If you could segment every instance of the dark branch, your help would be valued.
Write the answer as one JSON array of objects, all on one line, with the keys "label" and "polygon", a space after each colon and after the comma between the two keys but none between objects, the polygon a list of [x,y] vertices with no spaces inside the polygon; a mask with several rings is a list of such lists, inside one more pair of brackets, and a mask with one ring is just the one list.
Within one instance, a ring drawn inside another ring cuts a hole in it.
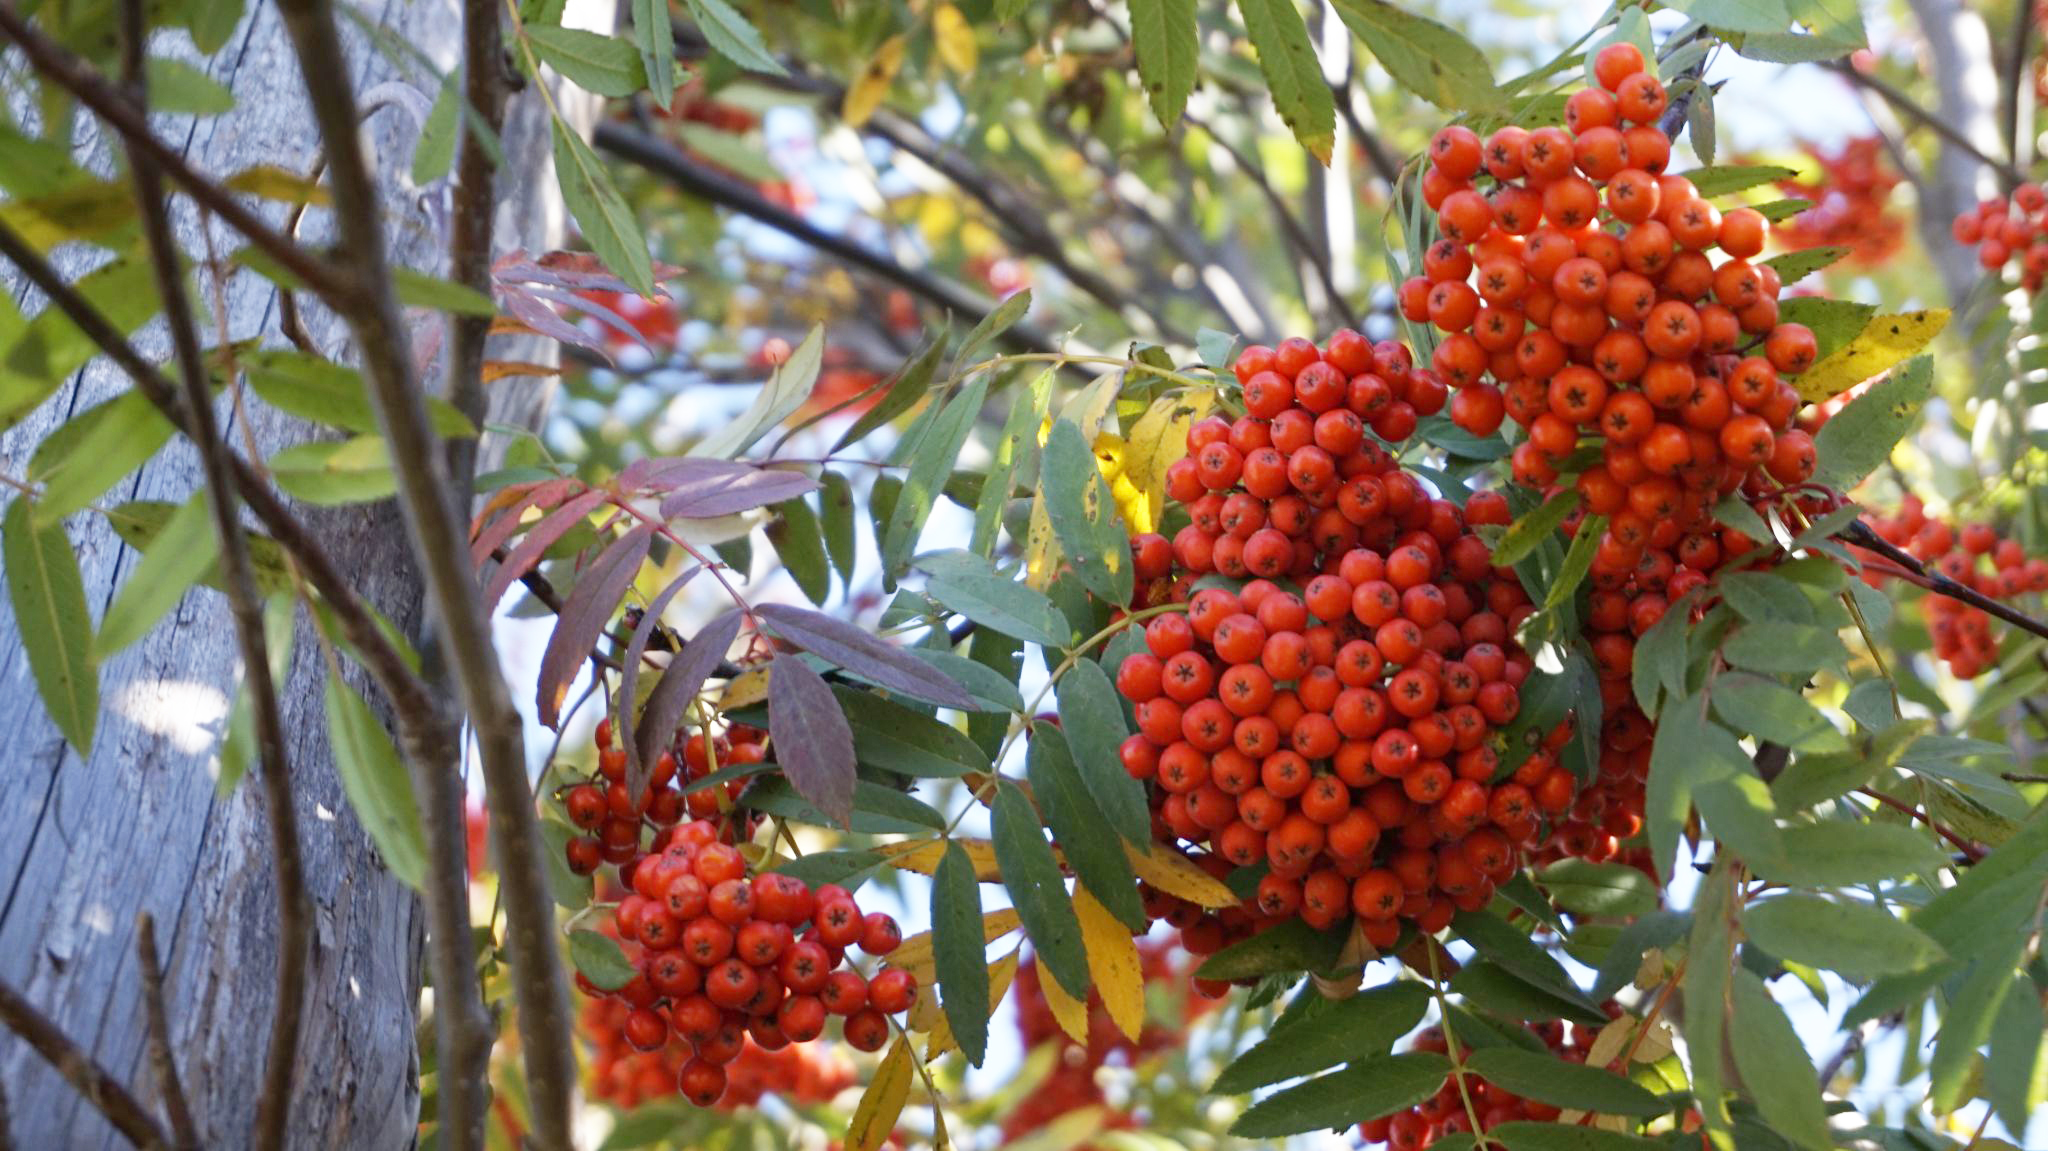
[{"label": "dark branch", "polygon": [[228,191],[191,168],[180,153],[159,139],[150,129],[145,114],[95,70],[34,27],[12,4],[0,4],[0,37],[19,46],[37,73],[70,93],[114,129],[132,149],[154,162],[165,176],[309,286],[327,297],[338,296],[343,285],[327,262],[280,234]]},{"label": "dark branch", "polygon": [[2005,89],[2002,95],[2003,134],[2015,169],[2021,164],[2030,151],[2021,131],[2021,100],[2034,101],[2030,53],[2036,10],[2033,4],[2015,0],[2012,26],[2009,30],[2006,64]]},{"label": "dark branch", "polygon": [[0,1023],[27,1042],[129,1141],[139,1148],[170,1151],[172,1145],[168,1136],[143,1104],[117,1079],[66,1036],[54,1022],[40,1012],[9,984],[0,981]]},{"label": "dark branch", "polygon": [[178,1073],[171,1040],[161,966],[158,959],[154,920],[148,912],[140,912],[136,921],[138,960],[142,982],[148,1035],[148,1056],[178,1151],[196,1151],[200,1144],[199,1136]]},{"label": "dark branch", "polygon": [[[801,217],[766,200],[746,184],[702,165],[672,144],[636,127],[613,121],[600,122],[593,137],[594,147],[654,174],[681,191],[755,219],[823,253],[897,285],[963,319],[976,322],[987,315],[994,305],[954,283],[905,266],[845,237],[821,230]],[[1021,352],[1049,352],[1057,350],[1048,335],[1022,323],[1009,329],[999,342]]]},{"label": "dark branch", "polygon": [[[506,686],[463,541],[463,518],[457,514],[444,459],[408,356],[408,342],[386,252],[381,205],[357,129],[357,106],[331,0],[287,0],[279,4],[329,159],[336,226],[346,275],[355,288],[341,308],[357,342],[371,401],[396,471],[399,501],[443,645],[477,741],[507,917],[507,950],[512,969],[534,1143],[545,1151],[570,1151],[570,1113],[577,1072],[565,977],[555,935],[554,905],[545,866],[545,843],[529,796],[522,727]],[[446,828],[428,827],[438,840]]]},{"label": "dark branch", "polygon": [[[421,765],[417,792],[433,858],[426,896],[431,922],[439,1085],[438,1100],[441,1141],[451,1151],[481,1151],[489,1110],[488,1070],[494,1031],[476,971],[476,946],[469,927],[464,786],[437,765]],[[457,119],[460,131],[449,245],[450,277],[489,297],[497,192],[496,165],[482,132],[501,132],[508,88],[500,0],[463,0],[463,99],[468,106]],[[483,427],[486,405],[483,378],[490,317],[451,315],[445,397],[477,427]],[[449,482],[457,508],[471,504],[480,439],[456,436],[446,443]],[[448,673],[438,635],[428,646],[434,678],[442,681]]]},{"label": "dark branch", "polygon": [[[492,236],[497,201],[494,159],[474,118],[495,135],[503,126],[507,84],[500,0],[463,0],[463,98],[470,107],[456,119],[460,130],[453,209],[449,241],[451,278],[488,296],[491,292]],[[490,317],[457,315],[451,317],[446,398],[480,428],[484,422],[485,399],[482,379]],[[469,506],[479,440],[457,437],[448,443],[451,478],[459,507]]]},{"label": "dark branch", "polygon": [[1860,519],[1845,527],[1839,534],[1840,539],[1878,554],[1904,569],[1913,582],[1929,591],[1967,604],[2037,636],[2048,638],[2048,624],[1948,577],[1937,570],[1929,569],[1915,557],[1885,540]]},{"label": "dark branch", "polygon": [[[311,915],[282,722],[270,664],[263,612],[229,466],[230,450],[221,438],[215,416],[211,386],[181,268],[181,254],[172,235],[163,185],[154,158],[130,139],[127,148],[140,217],[178,368],[189,435],[201,457],[206,494],[220,551],[223,588],[230,604],[253,722],[276,876],[280,934],[276,999],[262,1089],[258,1097],[254,1145],[266,1151],[285,1146],[295,1065],[303,1022],[311,932]],[[147,32],[142,0],[122,0],[123,83],[139,116],[147,120],[143,65]],[[178,1084],[167,1050],[157,1071],[168,1096],[176,1096]],[[141,928],[148,933],[151,966],[154,962],[153,927],[145,915]],[[174,1131],[179,1129],[183,1100],[169,1108]],[[180,1147],[197,1144],[179,1132]]]}]

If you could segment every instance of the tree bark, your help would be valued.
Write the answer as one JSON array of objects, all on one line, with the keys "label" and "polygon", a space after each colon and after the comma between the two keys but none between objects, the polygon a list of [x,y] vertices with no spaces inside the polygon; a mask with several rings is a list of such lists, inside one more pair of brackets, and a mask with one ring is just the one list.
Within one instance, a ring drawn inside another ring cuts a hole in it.
[{"label": "tree bark", "polygon": [[[11,751],[0,777],[0,978],[21,990],[102,1064],[154,1104],[133,929],[138,910],[159,921],[172,1042],[205,1146],[241,1148],[251,1139],[275,989],[277,910],[266,816],[254,781],[217,796],[217,747],[237,682],[234,635],[225,599],[204,589],[188,594],[164,625],[101,668],[102,714],[89,757],[78,757],[47,718],[30,677],[10,605],[0,605],[0,743]],[[308,998],[289,1121],[293,1148],[403,1148],[415,1141],[421,1101],[415,1027],[425,925],[418,898],[385,870],[347,804],[330,757],[321,697],[324,662],[302,613],[289,677],[280,684],[315,926]],[[290,46],[271,6],[255,4],[234,37],[204,68],[239,97],[236,110],[215,120],[159,117],[156,126],[202,171],[222,175],[259,163],[310,170],[319,145]],[[368,600],[409,634],[420,627],[421,584],[394,506],[385,504],[303,513]],[[10,1101],[13,1146],[111,1149],[127,1143],[24,1044],[0,1034],[0,1089]],[[499,178],[498,248],[560,246],[564,225],[538,93],[516,96],[504,138],[508,161]],[[414,189],[406,178],[417,120],[387,107],[364,124],[379,170],[394,262],[440,275],[445,262],[445,186]],[[444,72],[458,63],[460,16],[456,0],[383,0],[360,10],[403,50],[424,52]],[[59,424],[126,389],[119,372],[97,361],[0,441],[0,471],[20,477],[36,444]],[[92,605],[102,612],[138,558],[99,516],[87,513],[69,523]],[[132,499],[186,500],[201,479],[191,446],[177,442],[101,500],[107,508]],[[276,292],[246,272],[227,282],[224,312],[230,337],[280,344]],[[379,51],[348,27],[358,92],[395,82],[419,92],[422,113],[440,82],[409,57]],[[223,429],[239,450],[247,432],[266,455],[316,432],[252,400],[240,412],[222,400]],[[495,386],[489,419],[536,427],[553,386],[529,379]],[[313,307],[306,324],[325,354],[352,360],[341,326]],[[183,200],[173,207],[180,242],[198,259],[207,251],[196,216]],[[108,171],[107,143],[86,127],[80,142],[88,163]],[[168,343],[159,323],[136,337],[146,356],[165,358]],[[499,347],[492,354],[550,362],[553,346]],[[300,234],[325,243],[328,221],[315,210]],[[0,273],[26,312],[40,307],[10,274]],[[416,315],[415,332],[440,332],[439,317]],[[223,258],[237,245],[216,225],[213,240]],[[364,677],[350,673],[359,690],[376,699]]]}]

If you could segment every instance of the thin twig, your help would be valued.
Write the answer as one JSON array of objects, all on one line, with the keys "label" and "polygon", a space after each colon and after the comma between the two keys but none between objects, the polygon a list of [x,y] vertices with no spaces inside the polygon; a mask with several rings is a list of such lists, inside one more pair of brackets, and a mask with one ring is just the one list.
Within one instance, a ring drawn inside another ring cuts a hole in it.
[{"label": "thin twig", "polygon": [[1358,315],[1337,285],[1327,257],[1285,199],[1265,176],[1262,165],[1256,163],[1212,127],[1189,113],[1182,118],[1191,126],[1201,130],[1230,157],[1243,176],[1250,180],[1266,199],[1282,233],[1300,258],[1312,268],[1329,302],[1328,306],[1347,326],[1356,327],[1359,322]]},{"label": "thin twig", "polygon": [[2035,784],[2048,783],[2048,775],[2011,772],[2013,773],[2001,773],[2001,778],[2009,782]]},{"label": "thin twig", "polygon": [[[435,1022],[439,1060],[439,1132],[449,1151],[481,1151],[489,1112],[488,1071],[495,1026],[482,998],[468,908],[465,795],[459,778],[439,778],[419,797],[435,859],[429,910],[434,919],[432,960],[436,987]],[[499,0],[463,0],[463,113],[456,118],[460,131],[449,245],[450,274],[454,280],[489,296],[497,193],[496,164],[483,134],[502,132],[507,86]],[[478,427],[483,426],[486,406],[483,376],[490,317],[450,315],[445,396]],[[471,504],[479,446],[478,439],[454,436],[445,443],[450,489],[457,509]],[[433,677],[443,684],[449,671],[439,633],[427,646]]]},{"label": "thin twig", "polygon": [[2025,176],[2009,162],[1991,156],[1957,128],[1923,107],[1908,94],[1876,75],[1858,70],[1846,61],[1823,62],[1821,66],[1843,77],[1853,84],[1877,95],[1897,111],[1930,130],[1952,145],[1993,170],[2008,189],[2025,181]]},{"label": "thin twig", "polygon": [[[126,143],[139,214],[180,377],[190,437],[201,457],[207,499],[220,551],[222,584],[230,605],[249,700],[269,824],[279,910],[277,990],[262,1088],[257,1100],[254,1145],[264,1151],[279,1151],[286,1141],[296,1059],[303,1022],[311,938],[311,915],[283,728],[268,651],[263,610],[228,463],[231,452],[219,434],[210,383],[157,163],[131,138]],[[123,85],[138,116],[147,121],[143,64],[148,32],[142,0],[123,0],[120,6]],[[166,1052],[160,1072],[168,1096],[176,1092],[177,1081]],[[178,1109],[171,1109],[173,1130],[180,1129]],[[197,1143],[179,1131],[180,1146]]]},{"label": "thin twig", "polygon": [[1885,540],[1865,522],[1857,519],[1838,533],[1839,539],[1878,554],[1903,568],[1909,580],[1931,592],[1962,602],[2037,636],[2048,638],[2048,624],[1948,577],[1937,570],[1929,569],[1915,557]]},{"label": "thin twig", "polygon": [[[961,318],[977,322],[991,311],[994,305],[958,285],[909,267],[840,235],[820,229],[801,217],[770,202],[743,183],[700,164],[672,144],[629,125],[607,120],[596,127],[592,143],[597,149],[646,170],[681,191],[753,218],[819,251],[897,285]],[[1054,351],[1053,339],[1027,324],[1010,327],[997,342],[1029,353]]]},{"label": "thin twig", "polygon": [[[469,107],[456,120],[461,127],[456,164],[456,181],[449,241],[451,278],[488,296],[491,292],[493,229],[497,204],[495,162],[483,134],[502,132],[507,86],[500,0],[463,0],[463,98]],[[486,344],[491,322],[490,316],[451,315],[446,398],[480,428],[485,420],[483,377]],[[456,436],[447,443],[451,477],[458,508],[469,506],[479,444],[477,439]]]},{"label": "thin twig", "polygon": [[287,0],[279,4],[327,152],[341,255],[356,290],[344,312],[358,344],[369,394],[396,471],[399,502],[442,640],[476,739],[507,910],[506,943],[518,1009],[533,1142],[545,1151],[568,1151],[576,1066],[565,976],[555,937],[554,907],[545,864],[546,847],[529,795],[522,726],[512,705],[467,555],[441,449],[407,354],[405,331],[389,265],[377,189],[357,131],[357,106],[331,0]]},{"label": "thin twig", "polygon": [[2030,63],[2032,34],[2036,17],[2036,6],[2024,0],[2015,0],[2007,49],[2005,85],[2002,108],[2004,136],[2014,167],[2023,165],[2026,155],[2026,141],[2021,130],[2023,101],[2032,101],[2034,97]]},{"label": "thin twig", "polygon": [[162,970],[158,958],[154,919],[147,911],[138,913],[136,920],[137,951],[144,998],[148,1039],[148,1056],[176,1146],[181,1151],[192,1151],[200,1146],[199,1136],[178,1074],[170,1033]]},{"label": "thin twig", "polygon": [[179,152],[154,135],[143,113],[92,67],[30,24],[27,17],[11,4],[0,4],[0,38],[18,45],[36,72],[78,99],[117,132],[130,146],[152,160],[164,175],[302,281],[324,295],[341,296],[344,284],[327,261],[281,235],[234,195],[193,169]]},{"label": "thin twig", "polygon": [[1869,787],[1858,788],[1857,792],[1926,825],[1947,841],[1968,859],[1974,861],[1982,857],[1982,850],[1955,832],[1935,820],[1927,813],[1912,805]]},{"label": "thin twig", "polygon": [[138,1148],[170,1150],[171,1140],[151,1113],[125,1086],[61,1031],[55,1022],[40,1012],[9,984],[0,981],[0,1024],[26,1041],[117,1130]]}]

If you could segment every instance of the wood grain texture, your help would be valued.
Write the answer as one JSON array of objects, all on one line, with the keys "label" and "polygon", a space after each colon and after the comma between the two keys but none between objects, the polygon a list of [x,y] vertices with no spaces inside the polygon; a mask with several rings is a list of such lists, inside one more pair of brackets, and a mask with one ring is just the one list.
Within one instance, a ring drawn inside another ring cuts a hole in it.
[{"label": "wood grain texture", "polygon": [[[156,916],[165,946],[166,990],[180,1069],[207,1147],[242,1148],[250,1139],[274,996],[277,917],[264,809],[253,783],[216,798],[213,759],[235,681],[235,638],[224,598],[205,590],[188,594],[164,625],[101,669],[105,711],[87,759],[68,749],[38,701],[7,603],[0,609],[0,970],[107,1067],[149,1099],[145,1031],[132,932],[138,909]],[[330,760],[320,699],[321,657],[302,615],[290,678],[281,685],[315,926],[310,992],[291,1117],[294,1148],[404,1148],[413,1142],[420,1109],[414,1009],[422,966],[423,918],[417,898],[387,873],[348,808]],[[233,41],[204,67],[239,96],[237,111],[219,119],[161,118],[160,127],[200,169],[220,176],[259,162],[308,169],[318,146],[288,42],[269,6],[255,4]],[[400,84],[423,98],[385,101],[364,125],[383,173],[395,260],[432,273],[443,270],[445,189],[403,186],[417,121],[440,81],[412,63],[398,68],[349,28],[359,92]],[[395,508],[386,505],[304,513],[369,600],[409,633],[419,626],[421,591]],[[14,1146],[94,1149],[126,1146],[118,1135],[24,1045],[0,1035],[0,1084],[11,1104]],[[500,246],[540,251],[560,243],[562,212],[551,201],[545,122],[532,91],[515,98],[501,182]],[[95,363],[0,441],[0,470],[19,476],[39,439],[73,415],[120,392],[126,381]],[[359,11],[444,69],[454,66],[460,20],[453,0],[380,0]],[[95,613],[102,612],[138,557],[90,512],[69,523]],[[197,456],[177,443],[104,499],[186,500],[199,480]],[[231,336],[279,344],[275,292],[244,274],[229,281],[225,311]],[[533,381],[493,395],[493,420],[536,426],[552,386]],[[310,428],[251,402],[248,429],[265,454],[314,434]],[[311,308],[307,325],[327,353],[348,359],[347,339],[330,315]],[[183,245],[203,259],[199,222],[183,200],[172,213]],[[107,143],[84,128],[79,143],[90,164],[111,171]],[[439,319],[417,316],[423,355],[438,347]],[[137,337],[146,355],[165,357],[168,344],[159,326]],[[246,432],[224,401],[222,423],[238,449]],[[0,279],[28,312],[42,306],[2,271]],[[301,233],[319,243],[327,222],[315,211]],[[552,349],[527,346],[516,358],[546,360]],[[234,245],[218,227],[213,236],[223,255]]]}]

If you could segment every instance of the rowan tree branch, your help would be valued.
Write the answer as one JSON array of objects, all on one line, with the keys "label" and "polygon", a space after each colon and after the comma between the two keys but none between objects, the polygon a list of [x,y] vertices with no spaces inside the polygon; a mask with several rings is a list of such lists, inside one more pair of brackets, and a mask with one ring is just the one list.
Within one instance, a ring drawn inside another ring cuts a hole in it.
[{"label": "rowan tree branch", "polygon": [[[431,957],[436,991],[434,1014],[438,1055],[440,1140],[451,1151],[482,1151],[489,1111],[488,1071],[495,1026],[482,998],[468,904],[464,788],[458,775],[424,764],[415,784],[433,858],[427,900],[433,924]],[[483,134],[502,131],[507,90],[500,0],[463,0],[463,114],[457,117],[459,136],[449,247],[450,273],[453,279],[490,297],[494,223],[497,204],[496,162]],[[458,314],[450,316],[445,398],[481,429],[486,407],[483,374],[491,318]],[[470,506],[481,439],[457,436],[445,442],[450,489],[458,509]],[[445,649],[438,634],[427,647],[429,671],[438,682],[446,678]]]},{"label": "rowan tree branch", "polygon": [[[456,167],[456,181],[449,241],[451,278],[488,296],[491,292],[491,267],[496,199],[496,164],[484,138],[484,130],[497,135],[503,127],[507,86],[500,0],[463,0],[463,97],[469,108],[456,119],[460,129]],[[455,315],[451,317],[446,398],[480,428],[484,422],[485,400],[482,378],[490,316]],[[478,447],[476,439],[459,438],[448,441],[449,466],[458,506],[467,507],[473,483]]]},{"label": "rowan tree branch", "polygon": [[177,1151],[196,1151],[201,1143],[178,1073],[169,1031],[168,1014],[156,941],[154,919],[147,911],[138,913],[136,923],[138,961],[143,989],[148,1035],[148,1055]]},{"label": "rowan tree branch", "polygon": [[422,569],[435,622],[477,741],[507,917],[506,946],[513,974],[534,1143],[545,1151],[570,1151],[570,1110],[577,1070],[564,971],[555,936],[554,906],[545,865],[546,846],[530,799],[521,720],[512,706],[463,541],[463,519],[456,511],[445,460],[409,359],[402,316],[393,283],[376,189],[357,131],[356,102],[331,0],[283,0],[280,5],[328,156],[342,270],[352,289],[339,304],[357,342],[373,407],[393,461],[401,510]]},{"label": "rowan tree branch", "polygon": [[[820,229],[798,215],[766,200],[744,183],[702,165],[674,145],[640,129],[613,120],[599,123],[592,139],[596,148],[652,173],[679,190],[755,219],[821,252],[902,287],[929,302],[973,322],[984,318],[995,305],[954,283],[905,266],[850,239]],[[1022,352],[1051,352],[1057,350],[1049,336],[1028,325],[1021,324],[1011,327],[997,342]]]},{"label": "rowan tree branch", "polygon": [[227,190],[190,167],[182,155],[151,132],[145,115],[101,74],[39,30],[11,3],[0,3],[0,39],[19,45],[35,71],[81,101],[136,150],[155,163],[165,176],[309,286],[327,295],[337,295],[342,285],[328,261],[287,239]]},{"label": "rowan tree branch", "polygon": [[1952,579],[1937,570],[1929,569],[1914,556],[1892,544],[1859,519],[1852,522],[1838,533],[1839,539],[1878,554],[1904,569],[1915,583],[1929,591],[1962,602],[2037,636],[2048,638],[2048,624]]},{"label": "rowan tree branch", "polygon": [[0,981],[0,1024],[23,1039],[131,1143],[148,1151],[171,1151],[171,1140],[150,1112],[125,1086],[62,1032],[56,1023],[40,1012],[10,985]]},{"label": "rowan tree branch", "polygon": [[2022,132],[2022,110],[2033,100],[2030,61],[2033,31],[2036,15],[2035,6],[2022,0],[2015,0],[2006,49],[2005,90],[2002,95],[2003,134],[2013,166],[2023,167],[2030,151],[2026,134]]},{"label": "rowan tree branch", "polygon": [[[228,462],[230,453],[218,430],[210,382],[182,272],[182,255],[172,234],[162,180],[155,160],[131,138],[125,140],[141,223],[181,378],[188,432],[201,458],[206,494],[220,551],[222,584],[230,606],[249,700],[271,837],[279,910],[279,945],[276,998],[262,1088],[256,1103],[254,1146],[266,1151],[282,1149],[287,1136],[293,1074],[303,1022],[311,937],[311,913],[281,717],[268,652],[263,614]],[[148,31],[142,0],[123,0],[120,6],[123,85],[138,115],[147,123],[143,61]],[[166,1100],[180,1147],[196,1145],[196,1137],[186,1139],[191,1123],[180,1098]],[[178,1082],[166,1049],[157,1072],[168,1097],[177,1096]],[[150,964],[154,965],[153,928],[145,916],[140,926],[148,932]]]},{"label": "rowan tree branch", "polygon": [[1230,157],[1242,175],[1253,183],[1265,198],[1284,237],[1300,259],[1313,271],[1328,301],[1328,307],[1349,327],[1358,327],[1358,315],[1337,285],[1327,257],[1287,201],[1264,175],[1262,166],[1246,155],[1211,126],[1192,114],[1183,114],[1183,120],[1190,126],[1201,130]]}]

